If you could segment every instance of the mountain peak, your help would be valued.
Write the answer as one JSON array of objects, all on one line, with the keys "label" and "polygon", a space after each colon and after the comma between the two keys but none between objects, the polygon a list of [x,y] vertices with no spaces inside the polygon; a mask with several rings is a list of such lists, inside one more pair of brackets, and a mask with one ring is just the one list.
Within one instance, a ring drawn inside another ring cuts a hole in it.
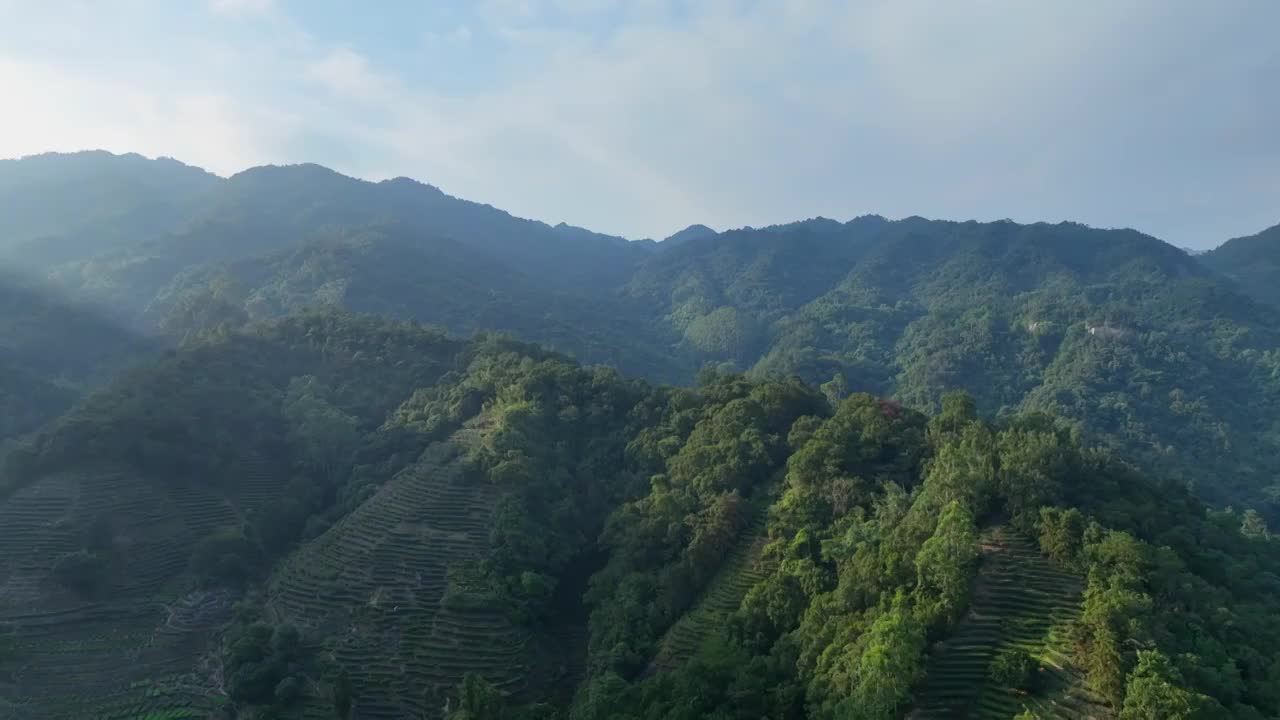
[{"label": "mountain peak", "polygon": [[423,182],[407,176],[397,176],[389,179],[380,181],[379,185],[395,188],[409,188],[419,190],[425,190],[437,194],[443,195],[444,193],[439,187],[432,184]]},{"label": "mountain peak", "polygon": [[677,244],[700,238],[714,236],[718,234],[714,229],[702,224],[693,224],[665,238],[664,243],[668,243]]},{"label": "mountain peak", "polygon": [[358,179],[345,175],[325,166],[314,163],[299,163],[297,164],[268,164],[251,167],[230,176],[231,180],[251,178],[339,178],[352,181],[363,182]]}]

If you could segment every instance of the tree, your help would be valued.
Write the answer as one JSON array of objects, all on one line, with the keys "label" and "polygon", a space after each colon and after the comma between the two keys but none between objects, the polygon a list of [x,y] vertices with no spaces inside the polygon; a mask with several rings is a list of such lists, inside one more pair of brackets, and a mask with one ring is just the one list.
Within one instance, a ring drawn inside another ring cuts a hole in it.
[{"label": "tree", "polygon": [[849,394],[849,388],[843,372],[837,371],[830,380],[820,386],[820,390],[828,402],[833,408],[838,406],[841,400]]},{"label": "tree", "polygon": [[233,627],[228,634],[222,656],[223,668],[228,694],[233,700],[252,705],[274,705],[283,707],[295,701],[301,693],[303,685],[300,675],[308,658],[298,628],[287,624],[273,626],[263,622],[252,622],[247,625]]},{"label": "tree", "polygon": [[871,626],[865,647],[856,666],[856,684],[850,696],[837,703],[835,716],[841,720],[881,720],[892,717],[909,698],[911,689],[921,673],[925,638],[924,628],[914,619],[900,596],[894,608],[880,616]]},{"label": "tree", "polygon": [[965,604],[973,568],[980,554],[977,544],[978,536],[972,516],[960,502],[953,500],[947,505],[938,521],[934,534],[925,542],[916,558],[917,591],[927,599],[922,602],[930,621],[950,622],[957,619]]},{"label": "tree", "polygon": [[1139,651],[1136,666],[1130,675],[1120,716],[1121,720],[1195,720],[1199,718],[1208,719],[1209,698],[1182,687],[1180,675],[1166,656],[1157,651]]},{"label": "tree", "polygon": [[978,419],[975,399],[968,392],[954,391],[943,395],[941,399],[941,411],[928,422],[928,436],[931,443],[940,445],[949,438],[958,436],[964,428]]},{"label": "tree", "polygon": [[1040,545],[1043,552],[1055,563],[1066,570],[1080,571],[1083,561],[1083,539],[1085,524],[1084,516],[1076,507],[1065,510],[1046,507],[1040,509]]},{"label": "tree", "polygon": [[999,653],[992,661],[988,671],[988,675],[992,681],[1003,687],[1029,692],[1033,692],[1038,688],[1040,666],[1036,660],[1026,652],[1017,648],[1010,648]]},{"label": "tree", "polygon": [[974,513],[980,515],[988,509],[991,500],[997,489],[997,455],[994,449],[995,438],[985,425],[975,422],[964,426],[957,434],[946,434],[946,440],[939,448],[931,464],[925,482],[927,491],[940,506],[953,500],[959,500]]},{"label": "tree", "polygon": [[448,720],[503,720],[505,702],[501,692],[477,673],[467,673],[460,684],[458,708],[449,714]]},{"label": "tree", "polygon": [[999,485],[1010,513],[1016,517],[1025,513],[1032,516],[1042,506],[1056,503],[1061,495],[1062,480],[1072,475],[1074,455],[1063,437],[1057,432],[1012,428],[1001,433],[998,440],[999,452]]},{"label": "tree", "polygon": [[329,483],[335,482],[346,467],[360,439],[359,421],[324,399],[320,384],[313,375],[294,377],[289,384],[284,402],[284,412],[290,423],[289,436],[299,450],[305,464]]}]

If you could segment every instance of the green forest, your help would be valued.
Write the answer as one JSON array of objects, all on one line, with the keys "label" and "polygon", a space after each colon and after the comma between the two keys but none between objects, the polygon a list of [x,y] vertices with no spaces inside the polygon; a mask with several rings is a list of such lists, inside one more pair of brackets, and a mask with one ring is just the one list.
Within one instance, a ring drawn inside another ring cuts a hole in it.
[{"label": "green forest", "polygon": [[1280,241],[1273,229],[1196,257],[1133,230],[868,217],[719,232],[697,226],[661,242],[629,240],[524,220],[406,179],[367,184],[316,166],[258,168],[225,180],[170,160],[93,153],[0,162],[0,249],[13,273],[0,287],[0,718],[412,720],[822,720],[955,718],[1152,720],[1280,718],[1280,364],[1280,308],[1273,295]]}]

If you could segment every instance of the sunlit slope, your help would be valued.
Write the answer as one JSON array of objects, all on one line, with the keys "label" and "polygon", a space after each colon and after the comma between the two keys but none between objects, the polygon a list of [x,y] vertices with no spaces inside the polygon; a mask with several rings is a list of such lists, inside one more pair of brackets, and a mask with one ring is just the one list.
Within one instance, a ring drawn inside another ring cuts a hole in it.
[{"label": "sunlit slope", "polygon": [[[984,534],[982,567],[973,593],[971,610],[950,636],[933,648],[924,685],[916,694],[916,707],[911,718],[971,718],[1008,720],[1028,708],[1040,718],[1071,720],[1112,716],[1084,686],[1080,677],[1070,666],[1069,628],[1079,617],[1083,580],[1054,568],[1029,539],[1010,529],[996,526]],[[1031,694],[999,685],[989,677],[990,665],[999,653],[1011,649],[1022,650],[1039,662],[1040,689]]]}]

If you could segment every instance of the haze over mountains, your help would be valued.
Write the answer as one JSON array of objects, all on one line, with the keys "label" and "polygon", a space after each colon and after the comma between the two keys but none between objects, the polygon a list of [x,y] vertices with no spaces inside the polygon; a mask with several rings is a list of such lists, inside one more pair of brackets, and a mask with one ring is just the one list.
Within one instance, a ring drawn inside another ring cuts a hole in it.
[{"label": "haze over mountains", "polygon": [[931,408],[948,389],[968,389],[986,414],[1045,409],[1075,421],[1090,438],[1119,448],[1223,501],[1257,500],[1280,476],[1275,346],[1280,327],[1272,277],[1280,250],[1275,228],[1195,257],[1133,230],[1100,230],[1067,223],[1028,225],[862,217],[846,222],[818,218],[774,227],[719,232],[695,225],[662,242],[630,242],[562,224],[551,226],[457,198],[409,178],[367,183],[312,165],[253,168],[225,180],[177,162],[95,152],[32,157],[0,164],[1,246],[11,267],[135,334],[176,338],[225,323],[235,326],[321,305],[419,320],[461,335],[492,329],[558,349],[587,364],[604,363],[659,382],[689,383],[705,362],[720,363],[759,376],[789,376],[897,397],[915,407]]},{"label": "haze over mountains", "polygon": [[[345,717],[720,718],[983,717],[1275,717],[1280,711],[1279,551],[1268,530],[1280,513],[1280,225],[1196,256],[1134,230],[866,216],[720,231],[696,224],[656,243],[514,217],[404,177],[371,184],[313,165],[255,168],[224,179],[175,161],[93,152],[0,161],[0,324],[0,436],[6,440],[0,509],[0,626],[13,636],[0,690],[0,714],[20,718]],[[1032,675],[993,670],[996,659],[1034,664]]]}]

